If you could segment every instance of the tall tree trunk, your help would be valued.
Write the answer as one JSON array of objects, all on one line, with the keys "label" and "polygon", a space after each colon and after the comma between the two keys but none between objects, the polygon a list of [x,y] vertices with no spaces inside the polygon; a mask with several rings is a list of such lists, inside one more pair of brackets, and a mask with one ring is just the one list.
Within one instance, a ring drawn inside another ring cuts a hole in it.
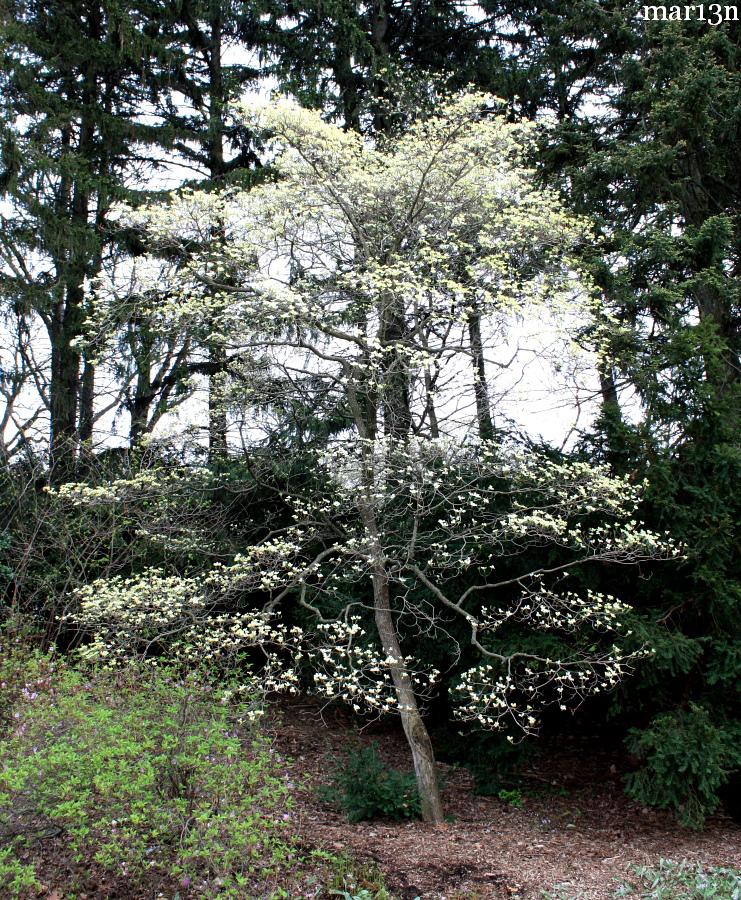
[{"label": "tall tree trunk", "polygon": [[138,334],[132,335],[132,343],[136,341],[139,336],[142,340],[142,345],[137,348],[132,346],[132,353],[136,362],[137,375],[135,384],[133,397],[129,398],[127,403],[130,415],[129,441],[131,449],[137,446],[148,431],[150,409],[155,396],[152,384],[150,369],[151,364],[150,353],[152,342],[147,340],[148,334],[146,327],[135,325]]},{"label": "tall tree trunk", "polygon": [[407,362],[401,349],[406,339],[406,323],[403,306],[395,297],[386,297],[383,302],[380,327],[380,343],[383,348],[388,348],[383,356],[382,377],[383,384],[381,392],[385,435],[395,440],[403,441],[408,438],[412,423],[410,393],[410,380]]},{"label": "tall tree trunk", "polygon": [[615,472],[619,474],[624,473],[628,455],[625,443],[625,436],[624,425],[615,376],[613,367],[608,360],[604,359],[598,363],[601,398],[601,422],[606,444],[605,451],[605,458]]},{"label": "tall tree trunk", "polygon": [[[58,212],[69,217],[60,230],[59,241],[62,251],[56,255],[55,266],[63,286],[60,299],[56,306],[50,336],[52,344],[52,367],[50,383],[51,427],[50,454],[52,479],[60,481],[72,476],[79,439],[77,415],[81,389],[80,380],[81,353],[74,342],[81,336],[84,322],[84,281],[90,267],[91,238],[89,218],[90,206],[90,188],[84,171],[71,177],[63,173],[60,183]],[[81,159],[89,162],[94,157],[95,123],[91,109],[96,96],[97,84],[93,61],[89,61],[85,69],[78,142],[75,151]],[[94,4],[89,22],[90,36],[93,40],[99,39],[100,9]],[[62,131],[61,153],[63,159],[71,150],[72,129],[65,127]],[[75,97],[77,84],[70,84],[70,96]]]},{"label": "tall tree trunk", "polygon": [[346,48],[345,42],[340,43],[340,37],[338,39],[333,66],[334,76],[339,88],[343,114],[343,123],[346,130],[360,131],[360,104],[356,74],[353,70],[350,50]]},{"label": "tall tree trunk", "polygon": [[213,342],[209,348],[209,361],[216,369],[209,377],[209,395],[208,399],[209,417],[209,457],[211,462],[227,457],[227,438],[228,427],[225,388],[225,381],[226,355],[224,349]]},{"label": "tall tree trunk", "polygon": [[481,323],[481,315],[479,310],[475,308],[469,312],[468,321],[469,338],[473,371],[474,390],[479,436],[482,441],[494,440],[495,432],[491,411],[487,382]]},{"label": "tall tree trunk", "polygon": [[431,438],[436,439],[440,437],[439,425],[436,411],[434,403],[434,388],[433,377],[427,367],[424,374],[425,392],[425,412],[429,425]]},{"label": "tall tree trunk", "polygon": [[68,285],[62,290],[63,300],[58,304],[50,333],[51,345],[50,402],[50,453],[52,478],[56,481],[66,481],[73,473],[77,444],[77,410],[79,386],[80,354],[73,342],[79,334],[82,319],[79,298],[75,298],[76,290]]},{"label": "tall tree trunk", "polygon": [[54,477],[63,479],[70,476],[74,467],[79,438],[78,427],[78,407],[80,392],[80,376],[81,354],[75,342],[82,334],[84,319],[83,300],[84,296],[85,258],[85,247],[74,246],[75,236],[79,240],[87,224],[88,195],[76,188],[73,203],[71,227],[73,246],[69,249],[61,300],[57,305],[50,336],[52,345],[52,363],[50,383],[51,427],[50,455]]},{"label": "tall tree trunk", "polygon": [[423,819],[430,824],[442,824],[444,820],[436,762],[430,737],[419,709],[410,674],[402,653],[391,607],[389,578],[384,560],[377,522],[370,503],[362,502],[361,512],[374,556],[373,569],[373,593],[375,621],[383,652],[388,660],[393,660],[390,669],[398,704],[403,729],[411,752]]},{"label": "tall tree trunk", "polygon": [[88,452],[92,451],[92,442],[94,422],[95,376],[95,363],[85,355],[83,371],[80,387],[79,430],[79,436],[80,446]]},{"label": "tall tree trunk", "polygon": [[[222,66],[223,38],[222,0],[211,0],[209,64],[209,129],[208,146],[209,172],[212,183],[221,188],[226,170],[224,156],[224,113],[226,100]],[[209,379],[208,416],[209,460],[213,462],[226,456],[228,443],[227,439],[228,427],[225,391],[226,352],[220,341],[209,341],[208,351],[210,374]],[[213,237],[216,241],[224,239],[224,229],[218,229]]]},{"label": "tall tree trunk", "polygon": [[373,122],[375,131],[380,134],[388,134],[391,126],[385,102],[387,100],[386,71],[389,59],[389,44],[388,39],[389,19],[386,0],[375,0],[371,8],[372,19],[370,33],[371,42],[374,51],[372,91],[374,99],[373,110]]}]

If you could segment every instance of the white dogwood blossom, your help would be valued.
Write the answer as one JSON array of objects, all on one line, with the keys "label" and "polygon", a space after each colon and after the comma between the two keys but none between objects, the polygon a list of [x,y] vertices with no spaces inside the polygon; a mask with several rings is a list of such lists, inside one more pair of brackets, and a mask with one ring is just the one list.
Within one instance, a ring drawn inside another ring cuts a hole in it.
[{"label": "white dogwood blossom", "polygon": [[[644,485],[610,475],[609,470],[496,438],[489,369],[509,369],[507,333],[530,315],[554,323],[561,366],[577,354],[572,337],[575,322],[599,334],[593,316],[595,295],[577,260],[579,246],[590,239],[589,226],[566,211],[555,192],[537,186],[526,161],[536,132],[532,125],[507,123],[490,96],[470,93],[445,103],[436,115],[377,145],[287,101],[242,109],[241,116],[274,149],[276,177],[251,190],[209,194],[187,191],[129,215],[157,245],[175,248],[183,260],[179,286],[161,298],[169,313],[206,321],[242,383],[240,398],[258,408],[251,422],[295,408],[327,410],[337,429],[310,461],[311,476],[293,490],[283,482],[279,493],[292,512],[291,522],[196,579],[159,574],[94,586],[82,599],[81,614],[106,644],[142,631],[141,641],[163,640],[167,629],[178,630],[174,646],[207,654],[260,645],[291,674],[308,662],[315,691],[376,712],[398,710],[410,745],[426,820],[443,821],[432,746],[418,707],[438,675],[418,662],[414,648],[424,640],[445,648],[446,664],[456,675],[460,717],[493,729],[508,724],[532,733],[544,704],[565,706],[616,684],[647,649],[619,649],[631,630],[623,624],[627,608],[597,588],[566,588],[562,580],[596,565],[641,565],[679,553],[668,537],[648,531],[637,516]],[[515,625],[560,637],[559,659],[518,646]],[[223,615],[218,604],[248,596],[266,599],[261,612]],[[285,634],[276,617],[287,603],[302,616],[302,629]],[[68,488],[70,502],[106,502],[80,488]],[[217,222],[220,241],[208,243]]]},{"label": "white dogwood blossom", "polygon": [[[297,658],[312,665],[314,688],[322,697],[345,700],[358,709],[385,712],[398,709],[388,656],[361,624],[362,595],[380,551],[394,589],[399,620],[413,622],[420,634],[445,635],[461,620],[484,663],[462,672],[458,683],[459,717],[494,729],[509,723],[534,732],[543,704],[564,705],[615,685],[647,651],[644,647],[631,653],[599,644],[591,654],[576,650],[572,657],[549,659],[514,648],[512,653],[492,648],[490,637],[512,623],[568,635],[587,629],[598,635],[629,635],[629,607],[612,595],[589,589],[579,592],[565,588],[562,578],[590,563],[636,563],[679,554],[669,536],[653,533],[634,518],[643,487],[579,462],[553,461],[543,454],[490,444],[456,445],[448,440],[416,440],[401,446],[389,441],[352,441],[317,453],[316,471],[324,488],[315,495],[289,498],[294,522],[279,534],[240,552],[228,563],[216,563],[205,576],[190,578],[154,571],[92,583],[78,591],[78,620],[95,636],[85,653],[109,661],[165,648],[170,657],[210,662],[262,647],[271,674],[263,676],[270,689],[295,689]],[[156,475],[150,473],[91,489],[70,485],[59,489],[71,502],[95,504],[146,490],[156,492]],[[219,614],[217,604],[248,591],[266,592],[271,598],[262,612]],[[282,600],[290,596],[309,612],[316,623],[285,630],[275,614]],[[409,654],[402,659],[420,698],[431,692],[437,676]],[[563,561],[548,568],[516,567],[525,550],[558,547]],[[380,548],[369,539],[359,509],[364,503],[373,506],[380,528]],[[476,575],[467,589],[450,592],[463,574]],[[172,488],[174,476],[166,476],[159,490]],[[506,565],[506,579],[497,574]]]}]

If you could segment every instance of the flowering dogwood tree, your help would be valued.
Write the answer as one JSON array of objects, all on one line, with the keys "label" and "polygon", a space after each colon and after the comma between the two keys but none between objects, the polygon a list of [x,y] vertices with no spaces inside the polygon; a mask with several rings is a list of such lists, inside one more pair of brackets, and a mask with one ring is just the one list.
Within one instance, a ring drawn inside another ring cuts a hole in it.
[{"label": "flowering dogwood tree", "polygon": [[[411,749],[425,820],[443,821],[433,749],[419,706],[438,675],[415,660],[413,636],[443,634],[462,621],[479,662],[462,670],[457,683],[458,715],[486,727],[535,730],[543,703],[561,705],[617,683],[635,659],[613,641],[557,659],[513,647],[504,652],[493,638],[509,621],[567,634],[584,629],[607,635],[619,634],[625,607],[612,596],[566,590],[562,580],[575,568],[598,563],[635,563],[675,553],[669,541],[645,530],[634,518],[642,487],[579,462],[564,462],[496,440],[487,371],[510,323],[531,313],[565,322],[591,316],[591,293],[571,253],[589,235],[584,224],[567,214],[554,194],[536,187],[524,161],[534,128],[506,123],[489,97],[469,93],[445,105],[436,117],[415,124],[405,136],[374,146],[287,102],[242,111],[249,124],[272,138],[279,178],[273,183],[213,201],[235,224],[217,250],[191,254],[182,271],[182,288],[162,302],[193,304],[205,296],[219,307],[218,321],[232,370],[267,370],[287,396],[330,396],[346,426],[314,460],[314,488],[284,497],[293,509],[294,524],[215,569],[204,583],[165,584],[158,575],[115,587],[108,603],[104,586],[93,586],[84,599],[82,615],[110,641],[117,629],[110,624],[138,605],[156,632],[184,622],[207,625],[203,595],[252,588],[269,592],[271,599],[260,621],[216,621],[221,633],[260,642],[265,636],[311,661],[318,692],[382,712],[398,710]],[[133,216],[158,244],[186,241],[213,202],[206,196],[187,194]],[[291,596],[316,624],[284,638],[268,621]],[[180,610],[152,623],[164,598]],[[532,565],[535,550],[558,563]],[[129,607],[119,599],[128,592],[137,602]]]},{"label": "flowering dogwood tree", "polygon": [[[586,695],[613,687],[645,651],[625,652],[618,647],[628,607],[612,596],[595,591],[580,594],[565,587],[564,581],[572,570],[597,563],[632,564],[677,553],[670,540],[645,530],[634,518],[642,488],[586,464],[553,462],[542,454],[507,451],[499,444],[457,445],[447,439],[411,439],[407,442],[358,440],[320,454],[315,463],[322,489],[312,496],[292,498],[295,525],[276,538],[251,548],[220,574],[229,585],[241,581],[272,592],[271,609],[291,594],[314,617],[320,640],[314,652],[314,678],[319,694],[341,697],[358,709],[399,712],[412,752],[425,818],[442,821],[432,746],[417,703],[434,684],[437,675],[414,657],[414,645],[422,636],[447,640],[462,623],[480,664],[463,669],[457,683],[457,716],[486,728],[535,732],[543,704],[556,703],[563,709]],[[516,647],[503,651],[491,641],[510,622],[567,634],[586,628],[593,637],[589,651],[574,648],[568,657],[551,658]],[[359,623],[370,611],[376,626],[375,653],[369,652]],[[546,557],[555,550],[560,562],[532,567],[532,550]],[[464,574],[470,584],[461,589]]]}]

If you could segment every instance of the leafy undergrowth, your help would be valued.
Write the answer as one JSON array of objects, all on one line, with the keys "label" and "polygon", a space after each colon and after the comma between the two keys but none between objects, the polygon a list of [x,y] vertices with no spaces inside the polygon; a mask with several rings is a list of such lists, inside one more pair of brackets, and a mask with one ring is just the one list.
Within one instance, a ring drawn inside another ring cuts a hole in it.
[{"label": "leafy undergrowth", "polygon": [[[627,869],[632,858],[655,859],[671,834],[664,825],[632,822],[626,832],[627,806],[610,831],[605,810],[618,807],[620,794],[606,793],[589,824],[588,795],[564,790],[541,797],[520,790],[501,791],[494,798],[476,797],[464,783],[465,773],[451,770],[448,800],[456,820],[441,830],[408,819],[416,811],[409,778],[388,765],[405,757],[387,733],[382,758],[376,745],[355,751],[331,788],[333,805],[316,788],[327,783],[330,761],[348,750],[348,724],[332,729],[292,712],[270,742],[250,718],[250,699],[201,677],[131,667],[114,672],[92,672],[0,640],[0,819],[0,897],[108,898],[190,900],[197,898],[390,900],[414,898],[551,898],[561,900],[626,897],[644,900],[741,900],[741,875],[732,869],[686,861]],[[702,838],[683,835],[675,847],[679,860]],[[380,823],[350,825],[348,818],[380,817]],[[555,825],[562,805],[568,816],[563,834]],[[621,843],[621,859],[598,871]],[[596,877],[578,878],[570,861]]]},{"label": "leafy undergrowth", "polygon": [[741,871],[717,867],[706,867],[684,860],[680,862],[661,860],[657,867],[643,866],[633,866],[632,877],[617,890],[616,897],[629,897],[644,900],[706,900],[741,900]]},{"label": "leafy undergrowth", "polygon": [[97,896],[274,897],[357,895],[380,899],[387,896],[377,872],[358,869],[347,859],[314,850],[302,852],[292,831],[290,784],[271,745],[247,719],[248,708],[202,678],[130,667],[113,673],[80,671],[60,661],[7,645],[0,654],[0,711],[5,739],[0,742],[0,895],[16,897],[47,896],[51,889],[61,889],[65,898],[97,885]]},{"label": "leafy undergrowth", "polygon": [[[661,859],[656,867],[633,865],[629,878],[616,887],[612,897],[616,900],[627,898],[634,900],[741,900],[741,871],[720,867],[706,867],[688,860],[677,861]],[[541,900],[582,900],[582,895],[576,895],[561,886],[556,886],[552,890],[543,892]]]},{"label": "leafy undergrowth", "polygon": [[419,817],[421,813],[419,797],[413,772],[404,773],[387,766],[380,757],[377,743],[358,748],[349,753],[343,765],[336,770],[333,783],[319,790],[323,800],[342,809],[351,823],[383,818],[394,820],[414,819]]}]

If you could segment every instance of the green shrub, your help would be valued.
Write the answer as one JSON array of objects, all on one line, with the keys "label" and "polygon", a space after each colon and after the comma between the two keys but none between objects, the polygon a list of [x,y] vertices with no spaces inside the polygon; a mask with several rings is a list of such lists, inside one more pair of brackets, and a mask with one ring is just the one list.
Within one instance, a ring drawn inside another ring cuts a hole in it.
[{"label": "green shrub", "polygon": [[402,819],[419,817],[420,813],[420,803],[413,774],[400,772],[390,768],[382,761],[376,743],[349,753],[343,767],[337,772],[332,786],[324,789],[322,795],[326,801],[340,805],[351,823],[378,818]]},{"label": "green shrub", "polygon": [[[220,701],[222,692],[193,676],[181,680],[165,672],[154,674],[131,668],[112,674],[89,675],[60,665],[50,678],[47,665],[37,661],[26,670],[26,683],[16,698],[11,735],[0,743],[0,830],[20,832],[41,826],[62,828],[74,859],[125,878],[131,889],[141,885],[194,885],[202,896],[244,897],[272,876],[290,851],[283,832],[283,813],[289,802],[284,781],[278,777],[268,746],[258,738],[241,736],[240,707]],[[0,860],[0,892],[18,893],[33,877],[33,872],[6,853]]]},{"label": "green shrub", "polygon": [[657,868],[645,866],[632,866],[633,876],[630,881],[621,885],[616,892],[616,897],[634,897],[643,900],[713,900],[741,900],[741,871],[724,868],[705,868],[701,865],[684,860],[678,863],[670,860],[661,860]]},{"label": "green shrub", "polygon": [[39,890],[41,885],[37,878],[34,866],[20,861],[16,856],[11,846],[7,848],[0,848],[0,886],[8,891],[11,896],[23,896],[32,891]]},{"label": "green shrub", "polygon": [[496,796],[501,800],[516,808],[522,808],[525,802],[525,798],[522,790],[517,788],[511,789],[507,789],[503,788],[498,791]]},{"label": "green shrub", "polygon": [[627,741],[628,749],[643,760],[642,769],[626,777],[626,789],[629,796],[641,803],[675,810],[681,823],[691,828],[701,828],[707,816],[719,806],[718,790],[728,779],[728,767],[737,752],[732,734],[714,724],[706,709],[691,703],[689,708],[656,716],[646,730],[631,729]]}]

